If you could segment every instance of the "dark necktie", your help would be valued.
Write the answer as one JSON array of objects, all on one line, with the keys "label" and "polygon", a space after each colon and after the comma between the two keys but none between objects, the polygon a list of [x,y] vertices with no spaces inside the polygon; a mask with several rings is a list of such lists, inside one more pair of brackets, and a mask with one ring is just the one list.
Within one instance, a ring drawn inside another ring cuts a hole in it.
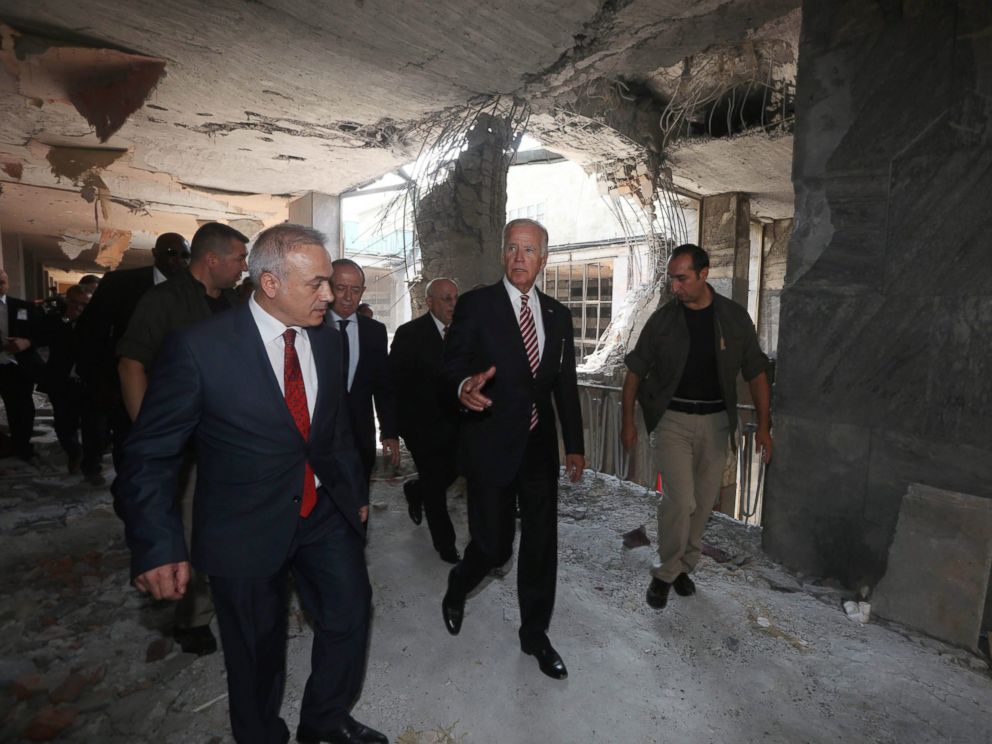
[{"label": "dark necktie", "polygon": [[[519,323],[532,375],[536,377],[540,359],[539,360],[538,339],[532,311],[528,304],[529,296],[524,293],[521,297],[521,306]],[[530,425],[530,430],[534,430],[538,422],[538,416],[536,404],[532,406]]]},{"label": "dark necktie", "polygon": [[347,391],[349,388],[350,354],[349,336],[348,338],[347,325],[350,322],[346,318],[338,321],[340,331],[342,338],[342,359],[344,384]]},{"label": "dark necktie", "polygon": [[[304,440],[309,440],[310,418],[301,367],[295,347],[296,330],[289,328],[283,334],[285,344],[284,357],[284,393],[287,406]],[[315,475],[308,460],[305,467],[304,486],[300,513],[303,518],[308,516],[316,504],[316,490]]]}]

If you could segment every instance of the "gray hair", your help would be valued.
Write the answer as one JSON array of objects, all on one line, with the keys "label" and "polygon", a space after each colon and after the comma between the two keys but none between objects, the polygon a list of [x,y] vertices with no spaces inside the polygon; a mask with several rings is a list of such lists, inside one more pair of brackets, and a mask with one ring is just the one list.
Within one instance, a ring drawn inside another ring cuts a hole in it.
[{"label": "gray hair", "polygon": [[436,277],[427,283],[425,290],[425,297],[432,297],[432,289],[435,283],[441,281],[447,281],[451,283],[455,286],[456,292],[458,289],[458,285],[454,280],[447,277]]},{"label": "gray hair", "polygon": [[541,235],[541,256],[548,255],[549,235],[547,229],[540,223],[535,220],[524,218],[518,218],[506,223],[502,231],[501,242],[501,252],[505,252],[505,245],[507,236],[509,232],[513,227],[523,225],[528,225],[537,229]]},{"label": "gray hair", "polygon": [[325,248],[326,236],[322,233],[306,226],[290,223],[284,223],[266,229],[257,235],[248,257],[249,274],[256,286],[261,286],[261,274],[270,273],[281,279],[285,279],[285,258],[300,246],[315,245]]}]

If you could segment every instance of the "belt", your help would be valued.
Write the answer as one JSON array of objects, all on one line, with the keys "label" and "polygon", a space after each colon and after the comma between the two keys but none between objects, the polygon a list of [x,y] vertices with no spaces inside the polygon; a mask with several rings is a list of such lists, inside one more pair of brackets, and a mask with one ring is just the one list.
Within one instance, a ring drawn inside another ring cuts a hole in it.
[{"label": "belt", "polygon": [[671,400],[668,405],[669,410],[690,414],[699,415],[704,415],[716,413],[726,410],[726,405],[724,401],[697,401]]}]

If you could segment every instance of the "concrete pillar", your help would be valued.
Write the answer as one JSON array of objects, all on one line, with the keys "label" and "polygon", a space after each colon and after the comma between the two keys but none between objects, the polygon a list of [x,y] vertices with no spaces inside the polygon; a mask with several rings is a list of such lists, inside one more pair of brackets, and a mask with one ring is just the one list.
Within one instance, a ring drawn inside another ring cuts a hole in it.
[{"label": "concrete pillar", "polygon": [[332,259],[343,257],[343,245],[341,231],[341,218],[340,197],[336,195],[331,195],[318,192],[309,192],[303,196],[289,203],[289,222],[300,224],[319,230],[327,236],[326,246],[331,255]]},{"label": "concrete pillar", "polygon": [[[751,247],[749,198],[746,194],[735,192],[705,197],[700,202],[700,244],[710,256],[709,282],[717,292],[732,299],[744,308],[748,307],[748,285]],[[732,516],[736,516],[737,490],[737,475],[736,460],[732,454],[728,458],[720,493],[717,509]],[[742,403],[748,402],[746,390],[741,389],[738,396]]]},{"label": "concrete pillar", "polygon": [[[992,18],[987,1],[872,3],[850,0],[829,3],[803,2],[793,172],[796,195],[796,214],[781,305],[775,408],[776,449],[765,498],[763,542],[771,557],[808,575],[836,577],[849,586],[873,585],[884,572],[901,504],[911,482],[992,499],[992,296],[989,292],[992,173],[992,70],[989,59]],[[953,568],[937,554],[918,556],[949,582]]]},{"label": "concrete pillar", "polygon": [[701,200],[700,213],[700,245],[708,252],[710,259],[709,281],[716,291],[747,308],[750,249],[750,216],[748,195],[736,192],[705,197]]},{"label": "concrete pillar", "polygon": [[764,226],[762,245],[761,280],[759,294],[757,329],[759,341],[762,349],[772,358],[777,357],[777,352],[780,316],[780,296],[784,285],[788,247],[793,230],[793,219],[774,220]]},{"label": "concrete pillar", "polygon": [[[504,120],[482,113],[469,135],[467,148],[460,153],[449,178],[420,197],[417,213],[417,228],[422,260],[422,274],[426,281],[441,275],[454,278],[463,292],[478,283],[492,283],[501,276],[500,248],[501,230],[505,220],[506,194],[506,176],[510,161],[506,147],[508,123]],[[415,300],[423,295],[423,287],[413,287],[410,294]]]}]

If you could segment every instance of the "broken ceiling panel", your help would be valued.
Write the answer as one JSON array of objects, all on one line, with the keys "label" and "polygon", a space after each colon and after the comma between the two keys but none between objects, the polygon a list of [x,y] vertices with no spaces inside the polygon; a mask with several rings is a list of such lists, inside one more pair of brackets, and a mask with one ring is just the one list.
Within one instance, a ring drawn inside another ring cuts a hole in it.
[{"label": "broken ceiling panel", "polygon": [[29,51],[22,42],[24,35],[9,26],[0,24],[0,54],[9,73],[17,79],[19,94],[32,101],[70,103],[94,128],[100,141],[104,142],[122,126],[129,116],[142,106],[165,72],[165,60],[126,53],[112,49],[65,46],[53,41],[32,37]]}]

